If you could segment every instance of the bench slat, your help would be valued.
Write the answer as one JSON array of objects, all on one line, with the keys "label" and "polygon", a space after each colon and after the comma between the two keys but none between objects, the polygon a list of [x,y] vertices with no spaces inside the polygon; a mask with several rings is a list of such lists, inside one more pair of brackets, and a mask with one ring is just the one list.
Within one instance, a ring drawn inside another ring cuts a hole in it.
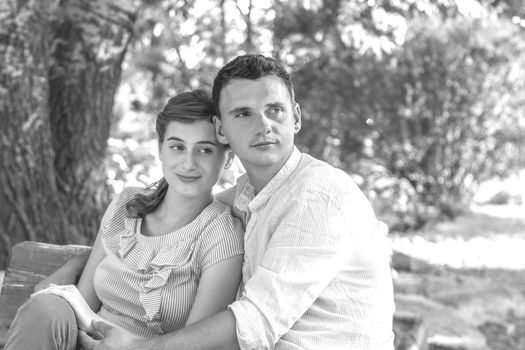
[{"label": "bench slat", "polygon": [[86,246],[60,245],[36,242],[27,241],[16,244],[12,247],[9,261],[0,295],[0,348],[5,340],[5,335],[19,306],[28,298],[33,291],[36,284],[55,271],[66,262],[72,258],[79,255],[89,254],[91,248]]}]

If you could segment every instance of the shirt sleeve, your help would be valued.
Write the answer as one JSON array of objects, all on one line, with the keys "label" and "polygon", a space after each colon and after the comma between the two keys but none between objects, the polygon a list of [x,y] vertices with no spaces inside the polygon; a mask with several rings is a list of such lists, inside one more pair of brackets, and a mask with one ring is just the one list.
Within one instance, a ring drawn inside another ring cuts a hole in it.
[{"label": "shirt sleeve", "polygon": [[[371,208],[360,209],[357,203],[350,208],[345,208],[337,198],[335,200],[326,194],[313,191],[305,191],[297,198],[291,198],[283,213],[279,218],[280,223],[274,233],[268,245],[261,263],[257,267],[251,278],[246,282],[244,291],[239,300],[229,306],[236,318],[238,340],[242,349],[266,349],[273,348],[275,344],[311,306],[327,286],[349,261],[357,248],[355,232],[366,228],[356,226],[373,224],[377,222]],[[359,210],[353,212],[358,219],[349,223],[347,211],[352,209]]]},{"label": "shirt sleeve", "polygon": [[203,234],[200,251],[199,267],[202,271],[218,262],[244,253],[243,246],[243,230],[239,220],[235,219],[228,210],[217,217],[207,228]]}]

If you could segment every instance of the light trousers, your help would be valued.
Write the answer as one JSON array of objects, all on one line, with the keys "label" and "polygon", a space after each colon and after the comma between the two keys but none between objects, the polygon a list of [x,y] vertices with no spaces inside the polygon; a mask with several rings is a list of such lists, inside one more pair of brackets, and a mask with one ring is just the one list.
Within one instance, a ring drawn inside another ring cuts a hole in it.
[{"label": "light trousers", "polygon": [[41,294],[29,299],[19,308],[10,328],[8,332],[8,340],[3,350],[75,350],[77,346],[78,327],[74,313],[68,302],[57,296],[49,294]]}]

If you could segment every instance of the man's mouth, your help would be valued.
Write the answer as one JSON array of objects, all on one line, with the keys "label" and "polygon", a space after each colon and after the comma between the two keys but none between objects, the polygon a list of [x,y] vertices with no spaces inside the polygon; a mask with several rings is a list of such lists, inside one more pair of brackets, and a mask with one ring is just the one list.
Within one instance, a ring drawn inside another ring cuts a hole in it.
[{"label": "man's mouth", "polygon": [[181,181],[186,183],[190,183],[196,181],[201,177],[199,176],[191,176],[176,174],[176,175],[179,179]]},{"label": "man's mouth", "polygon": [[251,147],[259,148],[263,148],[267,147],[272,146],[278,143],[276,140],[266,140],[262,141],[259,141],[251,145]]}]

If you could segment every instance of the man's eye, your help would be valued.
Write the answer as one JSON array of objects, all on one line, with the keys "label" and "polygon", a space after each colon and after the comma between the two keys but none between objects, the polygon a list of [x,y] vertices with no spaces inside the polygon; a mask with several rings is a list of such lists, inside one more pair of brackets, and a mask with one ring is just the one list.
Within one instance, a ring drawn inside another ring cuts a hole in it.
[{"label": "man's eye", "polygon": [[270,113],[273,114],[277,114],[283,112],[283,108],[281,107],[277,107],[278,106],[274,107],[271,107],[269,110]]},{"label": "man's eye", "polygon": [[250,113],[245,111],[246,112],[241,112],[235,115],[235,118],[242,118],[250,116]]}]

